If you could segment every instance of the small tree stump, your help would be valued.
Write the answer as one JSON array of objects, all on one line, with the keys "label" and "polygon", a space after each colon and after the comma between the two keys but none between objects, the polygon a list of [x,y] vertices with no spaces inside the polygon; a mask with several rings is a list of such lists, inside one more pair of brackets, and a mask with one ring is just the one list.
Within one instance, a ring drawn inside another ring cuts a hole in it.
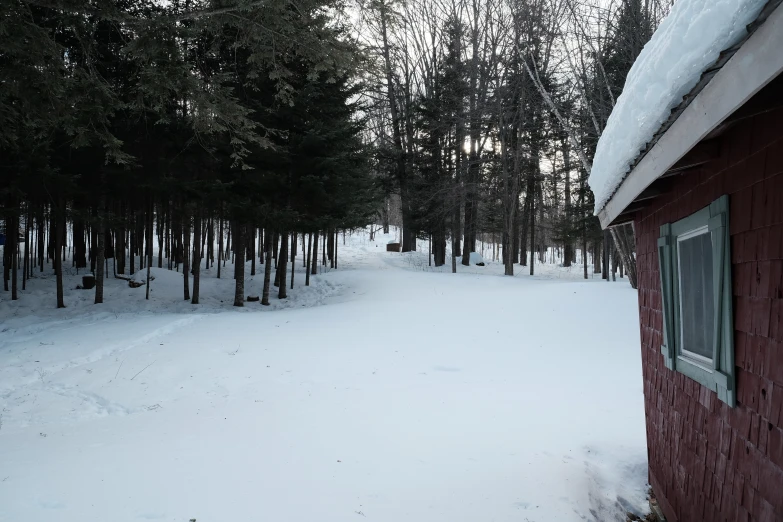
[{"label": "small tree stump", "polygon": [[91,289],[95,287],[95,279],[94,275],[90,274],[88,275],[84,275],[82,278],[82,285],[81,285],[83,289]]},{"label": "small tree stump", "polygon": [[247,296],[247,301],[250,302],[256,302],[260,301],[260,297],[258,296]]},{"label": "small tree stump", "polygon": [[388,243],[386,247],[387,252],[400,252],[401,250],[401,244],[399,243]]}]

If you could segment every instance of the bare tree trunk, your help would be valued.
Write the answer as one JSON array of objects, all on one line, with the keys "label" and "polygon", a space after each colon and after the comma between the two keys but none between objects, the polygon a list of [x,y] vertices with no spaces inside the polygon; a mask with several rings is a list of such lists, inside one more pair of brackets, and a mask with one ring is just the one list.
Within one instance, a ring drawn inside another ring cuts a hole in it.
[{"label": "bare tree trunk", "polygon": [[245,244],[243,241],[244,224],[235,220],[233,228],[235,229],[234,237],[235,253],[234,275],[235,281],[235,289],[234,306],[240,307],[244,306],[244,284],[245,258],[244,254]]},{"label": "bare tree trunk", "polygon": [[297,233],[293,232],[291,235],[291,273],[290,288],[293,289],[294,287],[295,263],[297,240]]},{"label": "bare tree trunk", "polygon": [[154,207],[151,200],[148,207],[146,234],[147,239],[146,243],[147,247],[146,282],[146,299],[149,300],[150,293],[151,279],[150,274],[153,261],[153,247]]},{"label": "bare tree trunk", "polygon": [[222,216],[219,219],[219,230],[218,247],[219,249],[217,261],[217,278],[220,279],[221,275],[221,261],[223,258],[224,253],[223,250],[223,233],[224,235],[223,226],[223,221]]},{"label": "bare tree trunk", "polygon": [[182,223],[183,231],[183,261],[184,295],[183,300],[190,300],[189,280],[190,276],[189,258],[190,256],[190,216],[186,214],[185,210],[183,209]]},{"label": "bare tree trunk", "polygon": [[289,236],[288,232],[283,232],[281,235],[280,258],[280,262],[278,266],[279,276],[279,282],[278,299],[284,299],[287,297],[286,284],[286,271],[288,264],[288,248]]},{"label": "bare tree trunk", "polygon": [[247,256],[251,262],[251,276],[255,276],[256,274],[255,244],[256,242],[256,227],[250,228],[251,234],[248,240],[248,249]]},{"label": "bare tree trunk", "polygon": [[104,214],[103,216],[104,205],[100,203],[99,208],[97,232],[96,260],[95,283],[95,294],[94,303],[99,304],[103,303],[104,291],[104,284],[105,276],[104,271],[105,245]]},{"label": "bare tree trunk", "polygon": [[136,241],[136,237],[135,231],[136,227],[135,222],[135,215],[133,211],[130,212],[129,235],[129,243],[128,241],[129,249],[128,248],[130,265],[129,270],[129,274],[132,275],[135,273],[135,263]]},{"label": "bare tree trunk", "polygon": [[30,253],[31,249],[30,226],[32,215],[28,203],[26,219],[25,226],[25,251],[23,265],[23,270],[22,289],[25,290],[26,288],[26,281],[28,277],[28,272],[30,269]]},{"label": "bare tree trunk", "polygon": [[318,248],[318,244],[319,232],[316,231],[313,235],[313,245],[312,258],[312,262],[311,275],[317,275],[317,270]]},{"label": "bare tree trunk", "polygon": [[583,218],[582,229],[582,246],[583,268],[583,273],[584,279],[588,279],[588,258],[587,245],[586,224]]},{"label": "bare tree trunk", "polygon": [[52,205],[52,222],[53,226],[50,233],[53,244],[53,259],[56,276],[56,284],[57,308],[65,308],[64,299],[63,280],[62,261],[62,257],[59,253],[61,248],[63,231],[65,226],[65,220],[64,216],[60,216],[61,210],[64,214],[65,203],[60,199],[57,209]]},{"label": "bare tree trunk", "polygon": [[156,228],[158,240],[158,245],[159,249],[158,256],[158,268],[162,268],[163,253],[164,247],[164,227],[165,225],[164,221],[165,213],[162,212],[162,208],[159,208],[160,213],[156,222]]},{"label": "bare tree trunk", "polygon": [[19,248],[18,229],[19,213],[15,210],[9,226],[8,220],[7,223],[7,241],[11,241],[10,257],[9,261],[11,262],[11,286],[12,300],[18,300],[18,278],[17,274],[18,270],[18,252]]},{"label": "bare tree trunk", "polygon": [[619,252],[623,266],[627,275],[632,288],[636,289],[638,284],[637,279],[636,262],[633,256],[632,249],[632,241],[628,233],[629,227],[633,233],[632,225],[626,224],[610,228],[611,233]]},{"label": "bare tree trunk", "polygon": [[529,274],[534,276],[535,256],[536,251],[535,236],[535,198],[534,196],[535,188],[533,188],[533,193],[529,194],[530,200],[530,212],[529,219],[530,227],[529,231],[530,239],[530,267]]},{"label": "bare tree trunk", "polygon": [[306,287],[310,285],[310,270],[308,264],[311,257],[312,247],[312,243],[313,235],[312,233],[308,233],[307,249],[307,253],[305,257],[305,276],[306,278],[305,283]]},{"label": "bare tree trunk", "polygon": [[[273,254],[271,246],[272,234],[270,234],[269,229],[264,229],[264,247],[266,259],[264,265],[264,278],[261,304],[268,307],[270,303],[269,299],[271,283],[272,257]],[[309,270],[308,272],[308,281],[309,279]]]},{"label": "bare tree trunk", "polygon": [[201,221],[199,211],[197,211],[194,217],[194,240],[193,263],[193,290],[191,302],[193,304],[199,304],[200,276],[200,271],[201,267],[200,263],[202,243],[201,242]]}]

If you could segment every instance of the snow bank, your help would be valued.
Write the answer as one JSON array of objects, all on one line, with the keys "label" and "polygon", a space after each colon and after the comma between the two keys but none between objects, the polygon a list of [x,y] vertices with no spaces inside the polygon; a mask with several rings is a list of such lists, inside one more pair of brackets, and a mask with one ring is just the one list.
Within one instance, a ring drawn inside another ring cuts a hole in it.
[{"label": "snow bank", "polygon": [[625,177],[631,164],[669,116],[671,111],[697,83],[703,71],[716,61],[722,51],[737,43],[746,33],[746,26],[754,21],[767,0],[679,0],[644,48],[629,72],[625,85],[598,143],[591,173],[588,182],[595,195],[595,214],[601,210]]}]

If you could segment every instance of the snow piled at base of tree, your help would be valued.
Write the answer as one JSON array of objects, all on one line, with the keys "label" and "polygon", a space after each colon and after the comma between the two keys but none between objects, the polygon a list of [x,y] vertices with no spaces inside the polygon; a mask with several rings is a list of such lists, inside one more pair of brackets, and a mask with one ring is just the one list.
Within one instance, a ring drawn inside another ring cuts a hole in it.
[{"label": "snow piled at base of tree", "polygon": [[598,143],[590,176],[588,182],[595,195],[595,215],[601,210],[623,180],[632,163],[670,115],[671,111],[696,84],[705,70],[718,59],[720,52],[732,46],[747,34],[746,26],[756,19],[767,0],[678,0],[644,48],[630,70],[622,93],[619,97]]},{"label": "snow piled at base of tree", "polygon": [[[324,269],[307,289],[300,270],[289,300],[233,308],[233,270],[229,262],[220,280],[202,267],[202,306],[182,302],[182,275],[154,268],[150,302],[144,299],[145,287],[129,288],[125,280],[107,279],[105,305],[90,304],[94,292],[74,289],[81,277],[66,269],[66,310],[56,310],[52,278],[35,278],[15,303],[0,294],[0,522],[173,521],[222,522],[260,520],[296,522],[399,521],[415,522],[625,521],[625,511],[646,512],[646,445],[636,292],[625,282],[581,281],[582,268],[537,263],[535,278],[518,264],[516,277],[503,277],[503,266],[485,251],[485,267],[430,267],[424,240],[413,253],[385,252],[390,236],[357,234],[338,244],[339,270]],[[262,278],[247,276],[246,293],[259,294]]]}]

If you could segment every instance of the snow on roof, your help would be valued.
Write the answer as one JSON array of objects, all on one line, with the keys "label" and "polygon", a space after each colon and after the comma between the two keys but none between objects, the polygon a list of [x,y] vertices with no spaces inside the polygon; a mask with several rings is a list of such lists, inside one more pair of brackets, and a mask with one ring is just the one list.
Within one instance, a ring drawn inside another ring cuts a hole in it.
[{"label": "snow on roof", "polygon": [[671,111],[698,82],[702,73],[719,58],[721,52],[740,41],[747,33],[746,26],[755,20],[768,0],[678,0],[644,48],[630,70],[622,93],[619,97],[598,143],[588,182],[595,195],[595,215],[603,208],[627,175],[632,164],[670,115]]}]

